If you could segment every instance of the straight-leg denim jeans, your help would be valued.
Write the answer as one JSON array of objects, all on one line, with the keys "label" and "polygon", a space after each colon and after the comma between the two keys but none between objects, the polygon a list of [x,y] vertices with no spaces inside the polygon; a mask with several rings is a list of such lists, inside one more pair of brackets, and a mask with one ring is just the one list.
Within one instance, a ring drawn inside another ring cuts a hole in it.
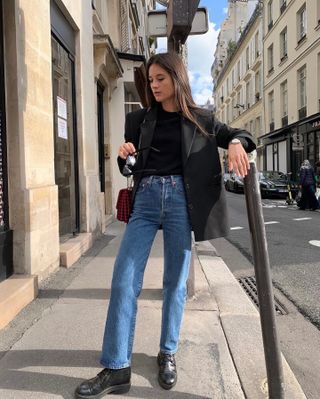
[{"label": "straight-leg denim jeans", "polygon": [[186,298],[186,284],[189,272],[191,253],[191,230],[182,176],[150,176],[142,179],[137,191],[132,214],[125,231],[115,263],[111,288],[111,294],[106,323],[102,349],[101,364],[106,368],[117,369],[130,366],[137,308],[137,300],[142,288],[144,272],[154,238],[161,225],[163,230],[164,246],[163,301],[160,347],[161,352],[173,354],[177,351],[180,329]]}]

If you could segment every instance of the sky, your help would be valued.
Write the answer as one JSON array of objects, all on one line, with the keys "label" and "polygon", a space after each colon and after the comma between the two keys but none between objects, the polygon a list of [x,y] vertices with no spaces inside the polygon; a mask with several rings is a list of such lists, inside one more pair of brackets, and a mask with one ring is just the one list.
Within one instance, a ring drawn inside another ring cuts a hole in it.
[{"label": "sky", "polygon": [[[199,106],[204,104],[209,100],[212,104],[212,86],[211,67],[213,62],[216,45],[221,23],[225,18],[227,14],[227,0],[201,0],[199,6],[205,7],[208,9],[209,19],[209,29],[206,34],[190,36],[188,40],[188,72],[193,96],[195,101]],[[158,52],[162,52],[166,50],[166,38],[158,39]]]}]

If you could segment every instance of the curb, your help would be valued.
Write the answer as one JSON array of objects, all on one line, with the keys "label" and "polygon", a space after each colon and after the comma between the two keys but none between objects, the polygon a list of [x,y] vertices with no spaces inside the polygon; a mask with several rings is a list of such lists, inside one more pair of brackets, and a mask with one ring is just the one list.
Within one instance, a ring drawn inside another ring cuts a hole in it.
[{"label": "curb", "polygon": [[[247,296],[221,257],[217,256],[216,250],[208,240],[204,242],[200,242],[195,245],[196,253],[213,295],[216,301],[219,311],[221,324],[229,347],[230,353],[239,377],[242,387],[247,399],[263,399],[268,398],[267,378],[259,312]],[[285,399],[306,399],[306,396],[283,355],[282,354],[283,372],[284,376],[285,394]]]}]

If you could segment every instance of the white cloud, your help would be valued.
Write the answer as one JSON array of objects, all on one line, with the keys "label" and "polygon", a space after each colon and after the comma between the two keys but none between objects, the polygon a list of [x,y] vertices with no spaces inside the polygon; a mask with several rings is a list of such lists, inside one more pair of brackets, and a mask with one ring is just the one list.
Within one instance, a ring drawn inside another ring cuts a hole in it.
[{"label": "white cloud", "polygon": [[211,68],[213,61],[219,30],[215,30],[215,24],[209,21],[209,29],[206,34],[200,35],[190,36],[188,40],[188,66],[190,81],[194,98],[197,104],[202,105],[206,103],[208,99],[212,102],[212,86],[213,88],[211,73]]}]

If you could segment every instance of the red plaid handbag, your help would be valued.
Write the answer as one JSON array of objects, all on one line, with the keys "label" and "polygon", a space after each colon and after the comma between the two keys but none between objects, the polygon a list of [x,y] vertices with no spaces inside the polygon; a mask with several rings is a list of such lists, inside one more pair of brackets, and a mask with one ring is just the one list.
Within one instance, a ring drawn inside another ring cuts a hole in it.
[{"label": "red plaid handbag", "polygon": [[131,212],[132,191],[132,187],[128,179],[128,187],[120,190],[118,195],[116,207],[117,211],[117,219],[126,223],[128,223]]}]

